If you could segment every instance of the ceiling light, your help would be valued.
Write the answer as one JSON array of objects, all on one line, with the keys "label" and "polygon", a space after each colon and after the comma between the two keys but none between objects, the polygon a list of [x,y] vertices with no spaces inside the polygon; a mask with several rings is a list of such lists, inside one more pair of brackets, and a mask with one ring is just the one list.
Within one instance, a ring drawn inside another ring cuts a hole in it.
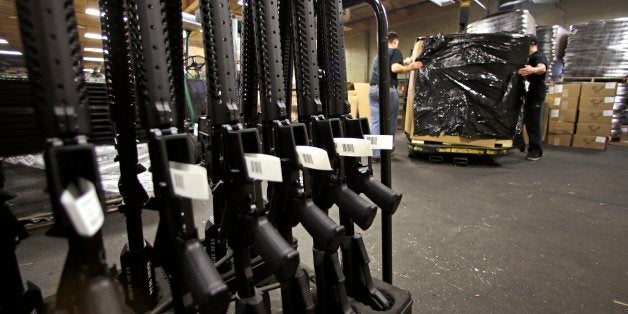
[{"label": "ceiling light", "polygon": [[452,0],[429,0],[432,2],[440,6],[443,6],[452,4],[456,3]]},{"label": "ceiling light", "polygon": [[99,48],[92,48],[88,47],[83,49],[85,50],[83,51],[90,52],[103,53],[103,49]]},{"label": "ceiling light", "polygon": [[85,10],[85,14],[96,16],[100,16],[100,11],[98,9],[92,8],[86,8]]},{"label": "ceiling light", "polygon": [[0,44],[8,44],[8,41],[5,39],[0,38]]},{"label": "ceiling light", "polygon": [[512,6],[524,3],[524,2],[528,2],[528,0],[513,0],[515,1],[511,1],[503,3],[498,7],[502,8],[510,6]]},{"label": "ceiling light", "polygon": [[0,50],[0,54],[11,55],[22,55],[22,53],[18,51],[10,50]]},{"label": "ceiling light", "polygon": [[104,62],[104,58],[94,57],[84,57],[83,60],[86,61],[103,62]]},{"label": "ceiling light", "polygon": [[84,36],[85,38],[96,39],[102,39],[102,35],[101,34],[93,33],[85,33]]}]

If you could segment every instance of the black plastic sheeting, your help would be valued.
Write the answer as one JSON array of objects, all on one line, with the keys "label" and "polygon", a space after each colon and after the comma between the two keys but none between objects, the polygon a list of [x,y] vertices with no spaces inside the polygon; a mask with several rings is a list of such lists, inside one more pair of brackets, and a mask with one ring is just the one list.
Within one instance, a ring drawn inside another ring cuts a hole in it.
[{"label": "black plastic sheeting", "polygon": [[529,51],[529,38],[524,34],[460,34],[438,35],[425,39],[424,50],[418,59],[424,63],[424,67],[417,73],[416,90],[414,102],[415,135],[439,135],[442,131],[447,135],[470,137],[512,138],[515,134],[518,117],[525,99],[524,79],[516,73],[526,62]]}]

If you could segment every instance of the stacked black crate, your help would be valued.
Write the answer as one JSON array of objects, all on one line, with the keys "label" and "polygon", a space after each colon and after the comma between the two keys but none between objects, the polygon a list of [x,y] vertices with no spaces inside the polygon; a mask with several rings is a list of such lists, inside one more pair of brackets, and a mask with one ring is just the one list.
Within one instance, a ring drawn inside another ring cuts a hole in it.
[{"label": "stacked black crate", "polygon": [[565,77],[589,77],[620,78],[628,76],[628,18],[619,18],[619,19],[600,21],[593,21],[581,24],[572,25],[565,53]]}]

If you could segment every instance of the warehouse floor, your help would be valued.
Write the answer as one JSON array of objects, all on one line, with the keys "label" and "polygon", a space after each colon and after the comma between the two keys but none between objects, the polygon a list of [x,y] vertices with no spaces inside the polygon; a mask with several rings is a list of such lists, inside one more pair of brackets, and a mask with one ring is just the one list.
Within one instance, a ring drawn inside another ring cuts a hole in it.
[{"label": "warehouse floor", "polygon": [[[403,143],[398,141],[398,148],[392,164],[394,188],[405,195],[401,205],[394,217],[394,283],[412,292],[415,312],[628,312],[628,197],[625,177],[628,172],[628,147],[612,146],[605,152],[576,149],[547,147],[545,157],[537,162],[525,162],[523,153],[515,152],[498,160],[495,164],[486,163],[457,167],[447,164],[436,164],[420,159],[409,160],[403,152]],[[38,229],[18,247],[18,254],[24,278],[38,284],[46,296],[54,293],[65,256],[66,241],[44,237],[45,230]],[[104,230],[109,262],[119,264],[118,255],[127,238],[122,216],[116,213],[108,215]],[[372,228],[363,233],[371,259],[371,271],[377,277],[381,277],[380,226],[378,217]],[[300,241],[302,262],[311,266],[310,241],[302,228],[294,232]],[[145,215],[146,234],[153,239],[158,215],[148,211]],[[197,203],[198,227],[209,214],[207,207]]]}]

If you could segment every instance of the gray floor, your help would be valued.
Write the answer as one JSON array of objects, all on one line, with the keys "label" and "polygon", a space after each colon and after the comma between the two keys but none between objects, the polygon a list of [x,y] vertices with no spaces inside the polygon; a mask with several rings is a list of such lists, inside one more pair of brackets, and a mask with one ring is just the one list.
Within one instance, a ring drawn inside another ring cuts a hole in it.
[{"label": "gray floor", "polygon": [[[394,284],[412,292],[415,312],[628,312],[628,194],[626,188],[628,173],[628,148],[612,146],[605,152],[563,148],[547,148],[544,158],[537,162],[528,162],[517,152],[498,160],[496,164],[478,164],[461,167],[408,159],[400,146],[393,161],[393,187],[404,194],[404,199],[394,218]],[[19,246],[18,253],[24,278],[38,284],[46,295],[54,294],[66,249],[65,241],[44,237],[44,230],[38,230]],[[118,255],[126,239],[122,215],[112,214],[107,217],[105,229],[108,258],[111,263],[118,263]],[[372,228],[363,233],[371,258],[371,269],[376,278],[381,276],[381,254],[379,216]],[[302,228],[295,231],[300,241],[302,261],[311,265],[311,242]],[[150,212],[145,215],[146,232],[152,240],[158,215]],[[210,210],[198,203],[197,220],[200,227]]]}]

